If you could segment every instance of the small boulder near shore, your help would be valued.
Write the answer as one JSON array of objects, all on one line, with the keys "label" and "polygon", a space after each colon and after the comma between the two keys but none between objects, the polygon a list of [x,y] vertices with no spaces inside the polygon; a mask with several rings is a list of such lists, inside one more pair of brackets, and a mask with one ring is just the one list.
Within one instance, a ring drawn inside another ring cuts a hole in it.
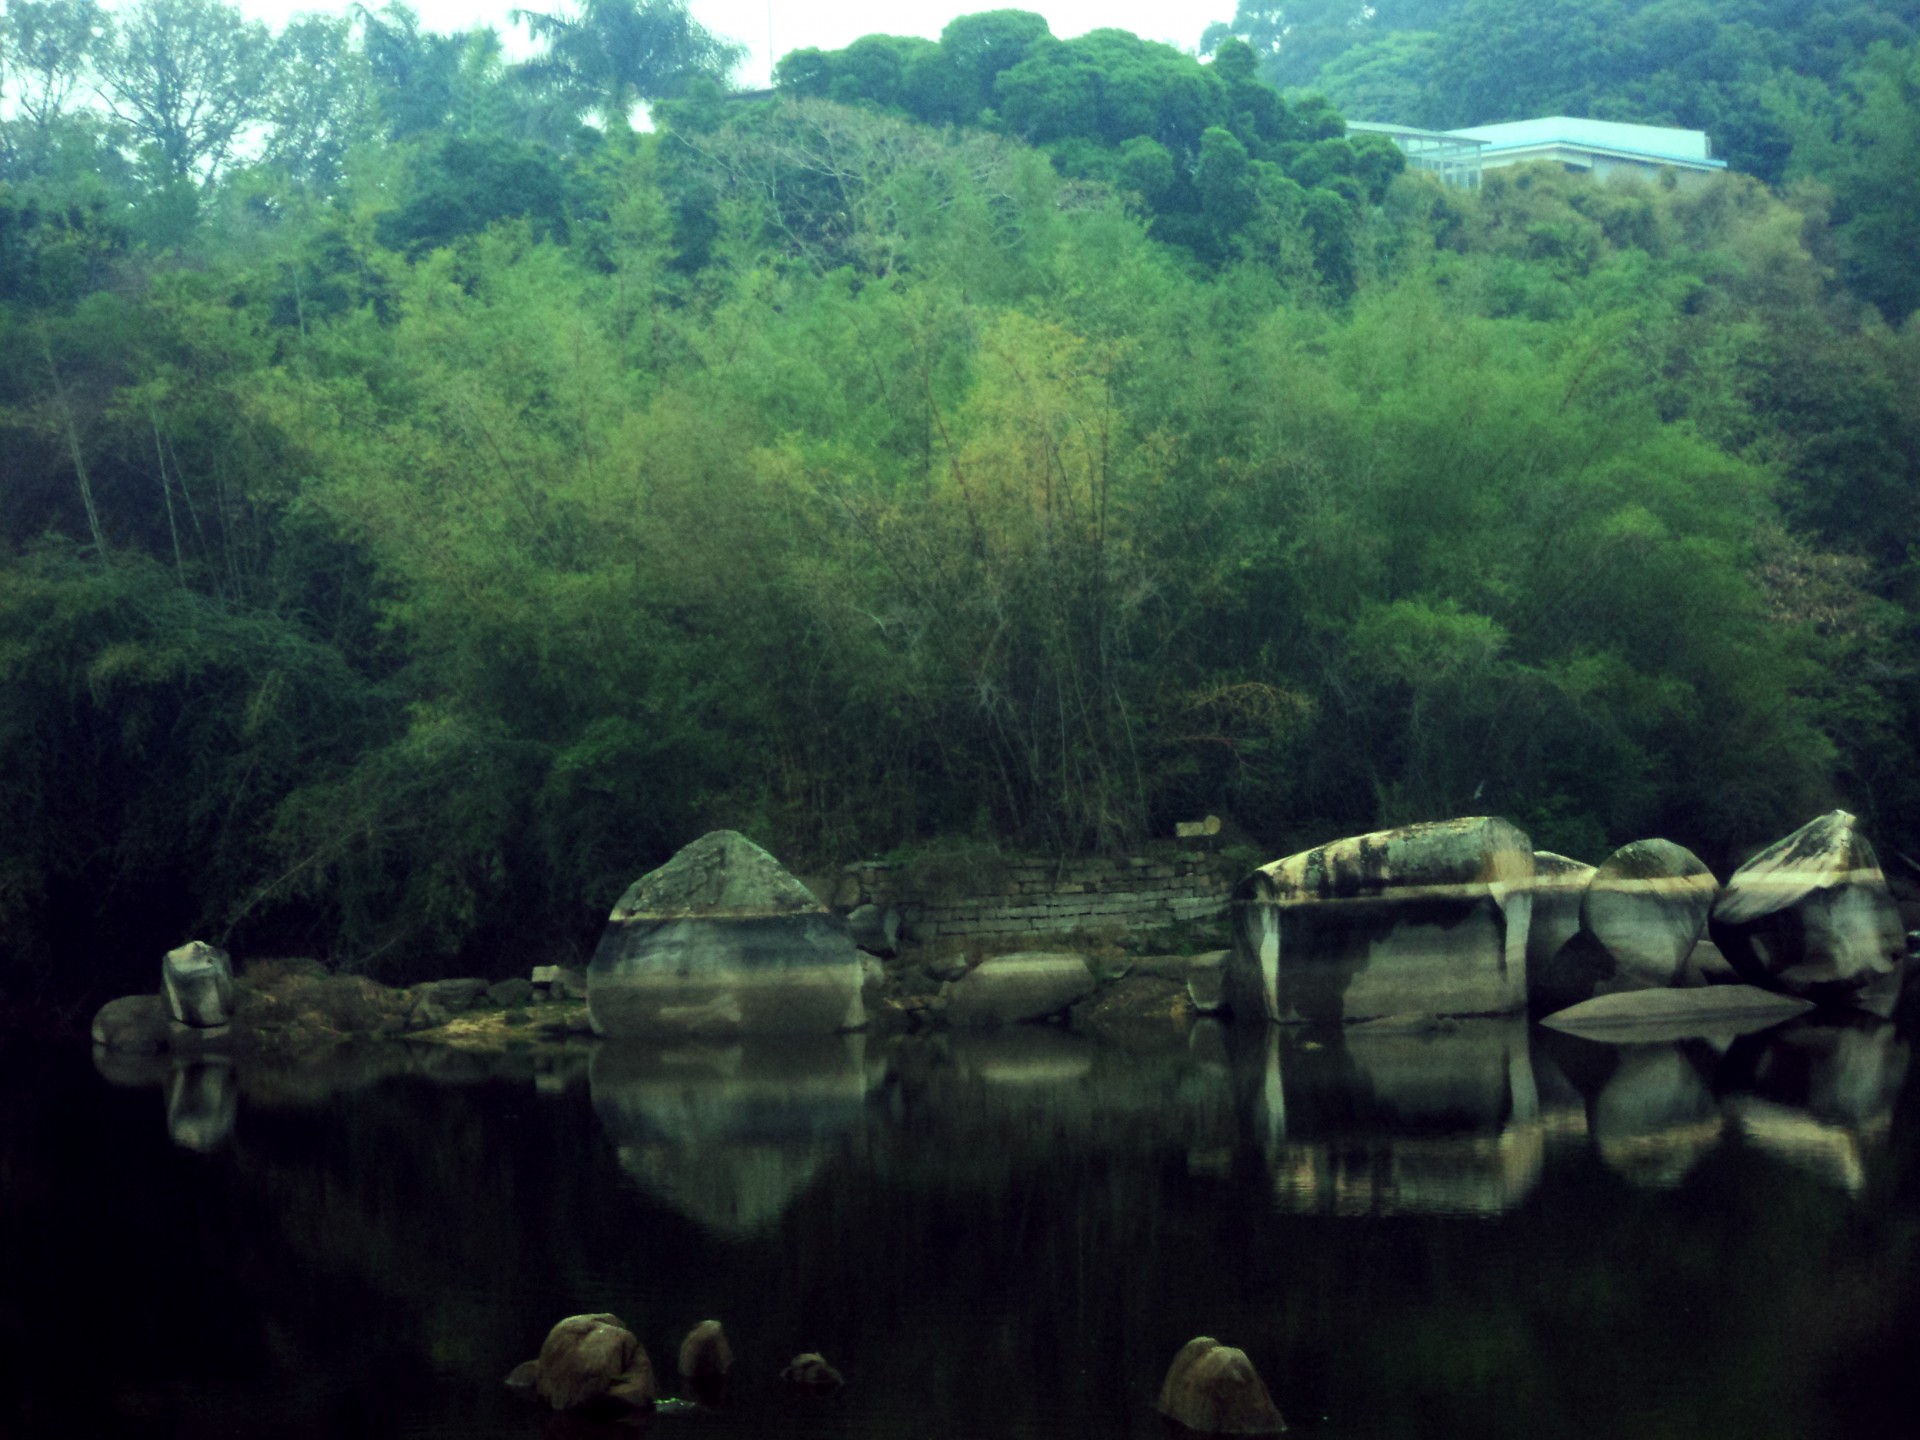
[{"label": "small boulder near shore", "polygon": [[1334,1024],[1402,1014],[1453,1015],[1510,1013],[1525,1006],[1527,938],[1532,905],[1533,849],[1526,835],[1504,819],[1475,817],[1415,825],[1332,842],[1253,870],[1233,893],[1234,943],[1228,969],[1227,1001],[1236,1016],[1288,1023]]},{"label": "small boulder near shore", "polygon": [[844,919],[833,914],[767,852],[739,833],[722,829],[702,836],[629,888],[615,906],[587,973],[587,1000],[595,1032],[612,1037],[665,1039],[750,1034],[823,1034],[862,1027],[867,1019],[862,993],[864,974]]},{"label": "small boulder near shore", "polygon": [[1265,1385],[1244,1352],[1203,1336],[1191,1340],[1176,1354],[1163,1383],[1156,1407],[1163,1415],[1190,1430],[1204,1434],[1244,1435],[1281,1433],[1287,1428]]},{"label": "small boulder near shore", "polygon": [[1748,983],[1824,1003],[1843,1002],[1897,974],[1907,949],[1898,910],[1872,848],[1851,813],[1836,810],[1815,820],[1757,854],[1735,872],[1713,907],[1708,924],[1713,940],[1734,970]]}]

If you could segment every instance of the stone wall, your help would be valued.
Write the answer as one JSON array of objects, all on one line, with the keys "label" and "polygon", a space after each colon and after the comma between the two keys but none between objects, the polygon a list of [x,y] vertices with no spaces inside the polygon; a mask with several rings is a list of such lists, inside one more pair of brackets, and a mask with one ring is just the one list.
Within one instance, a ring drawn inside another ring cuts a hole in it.
[{"label": "stone wall", "polygon": [[847,867],[835,900],[840,909],[866,903],[894,906],[906,937],[923,943],[940,937],[997,936],[1088,930],[1129,931],[1205,919],[1224,914],[1242,867],[1196,849],[1116,858],[1016,859],[996,862],[966,879],[913,879],[900,868],[880,862],[858,862]]}]

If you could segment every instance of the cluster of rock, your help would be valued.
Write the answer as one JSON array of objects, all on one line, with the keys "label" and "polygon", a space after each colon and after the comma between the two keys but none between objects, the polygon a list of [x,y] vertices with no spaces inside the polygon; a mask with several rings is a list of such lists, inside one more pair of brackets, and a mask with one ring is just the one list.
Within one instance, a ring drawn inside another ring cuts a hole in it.
[{"label": "cluster of rock", "polygon": [[397,989],[363,977],[330,973],[315,961],[269,960],[252,963],[239,978],[225,950],[193,940],[162,959],[160,992],[121,997],[106,1003],[95,1015],[90,1032],[95,1043],[115,1055],[301,1055],[357,1037],[386,1038],[438,1031],[459,1017],[493,1011],[514,1017],[530,1006],[584,999],[585,978],[582,972],[542,966],[532,977],[491,981],[477,977],[449,978]]},{"label": "cluster of rock", "polygon": [[1235,942],[1226,980],[1233,1013],[1281,1022],[1346,1023],[1393,1015],[1551,1014],[1620,994],[1739,983],[1813,1003],[1887,1007],[1897,994],[1907,944],[1898,907],[1854,816],[1835,810],[1755,855],[1722,886],[1696,855],[1666,839],[1641,840],[1622,847],[1597,867],[1533,849],[1525,834],[1502,819],[1483,817],[1424,824],[1336,841],[1252,871],[1235,893]]},{"label": "cluster of rock", "polygon": [[[517,1365],[505,1380],[508,1388],[555,1410],[619,1420],[653,1410],[662,1399],[650,1359],[639,1339],[613,1314],[595,1313],[567,1317],[552,1327],[537,1358]],[[725,1405],[725,1385],[734,1365],[733,1351],[720,1321],[708,1319],[693,1327],[679,1347],[676,1368],[691,1393],[692,1403],[713,1409]],[[843,1385],[841,1374],[815,1351],[795,1356],[780,1372],[781,1381],[797,1390],[822,1394]]]}]

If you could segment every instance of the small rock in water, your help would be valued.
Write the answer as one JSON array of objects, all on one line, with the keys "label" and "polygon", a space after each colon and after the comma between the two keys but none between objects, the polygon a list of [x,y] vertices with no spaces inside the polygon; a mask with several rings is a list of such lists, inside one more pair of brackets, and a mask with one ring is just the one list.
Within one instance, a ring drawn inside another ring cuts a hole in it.
[{"label": "small rock in water", "polygon": [[697,1324],[685,1338],[678,1352],[678,1371],[684,1378],[695,1379],[721,1377],[729,1372],[733,1363],[733,1354],[720,1321],[709,1319]]},{"label": "small rock in water", "polygon": [[1204,1434],[1266,1434],[1282,1432],[1287,1428],[1265,1385],[1244,1353],[1208,1337],[1197,1337],[1186,1344],[1176,1356],[1166,1376],[1156,1405],[1160,1412],[1180,1425]]},{"label": "small rock in water", "polygon": [[844,1383],[842,1375],[817,1352],[806,1352],[794,1357],[779,1373],[782,1381],[797,1388],[818,1392],[824,1392],[839,1389]]}]

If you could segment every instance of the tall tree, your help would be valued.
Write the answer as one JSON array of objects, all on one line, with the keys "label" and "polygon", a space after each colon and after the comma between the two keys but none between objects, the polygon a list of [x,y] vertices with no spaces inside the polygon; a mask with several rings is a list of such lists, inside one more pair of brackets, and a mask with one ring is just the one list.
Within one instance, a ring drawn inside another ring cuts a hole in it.
[{"label": "tall tree", "polygon": [[690,78],[704,76],[723,81],[744,55],[744,47],[713,33],[693,19],[682,0],[584,0],[577,10],[548,12],[517,9],[509,13],[546,47],[542,55],[518,68],[527,81],[572,95],[580,112],[595,111],[609,128],[627,127],[637,103],[672,97]]},{"label": "tall tree", "polygon": [[116,116],[149,151],[162,177],[211,183],[230,161],[243,135],[268,115],[276,46],[265,25],[244,20],[238,9],[219,0],[141,0],[116,23],[96,64],[103,97]]}]

